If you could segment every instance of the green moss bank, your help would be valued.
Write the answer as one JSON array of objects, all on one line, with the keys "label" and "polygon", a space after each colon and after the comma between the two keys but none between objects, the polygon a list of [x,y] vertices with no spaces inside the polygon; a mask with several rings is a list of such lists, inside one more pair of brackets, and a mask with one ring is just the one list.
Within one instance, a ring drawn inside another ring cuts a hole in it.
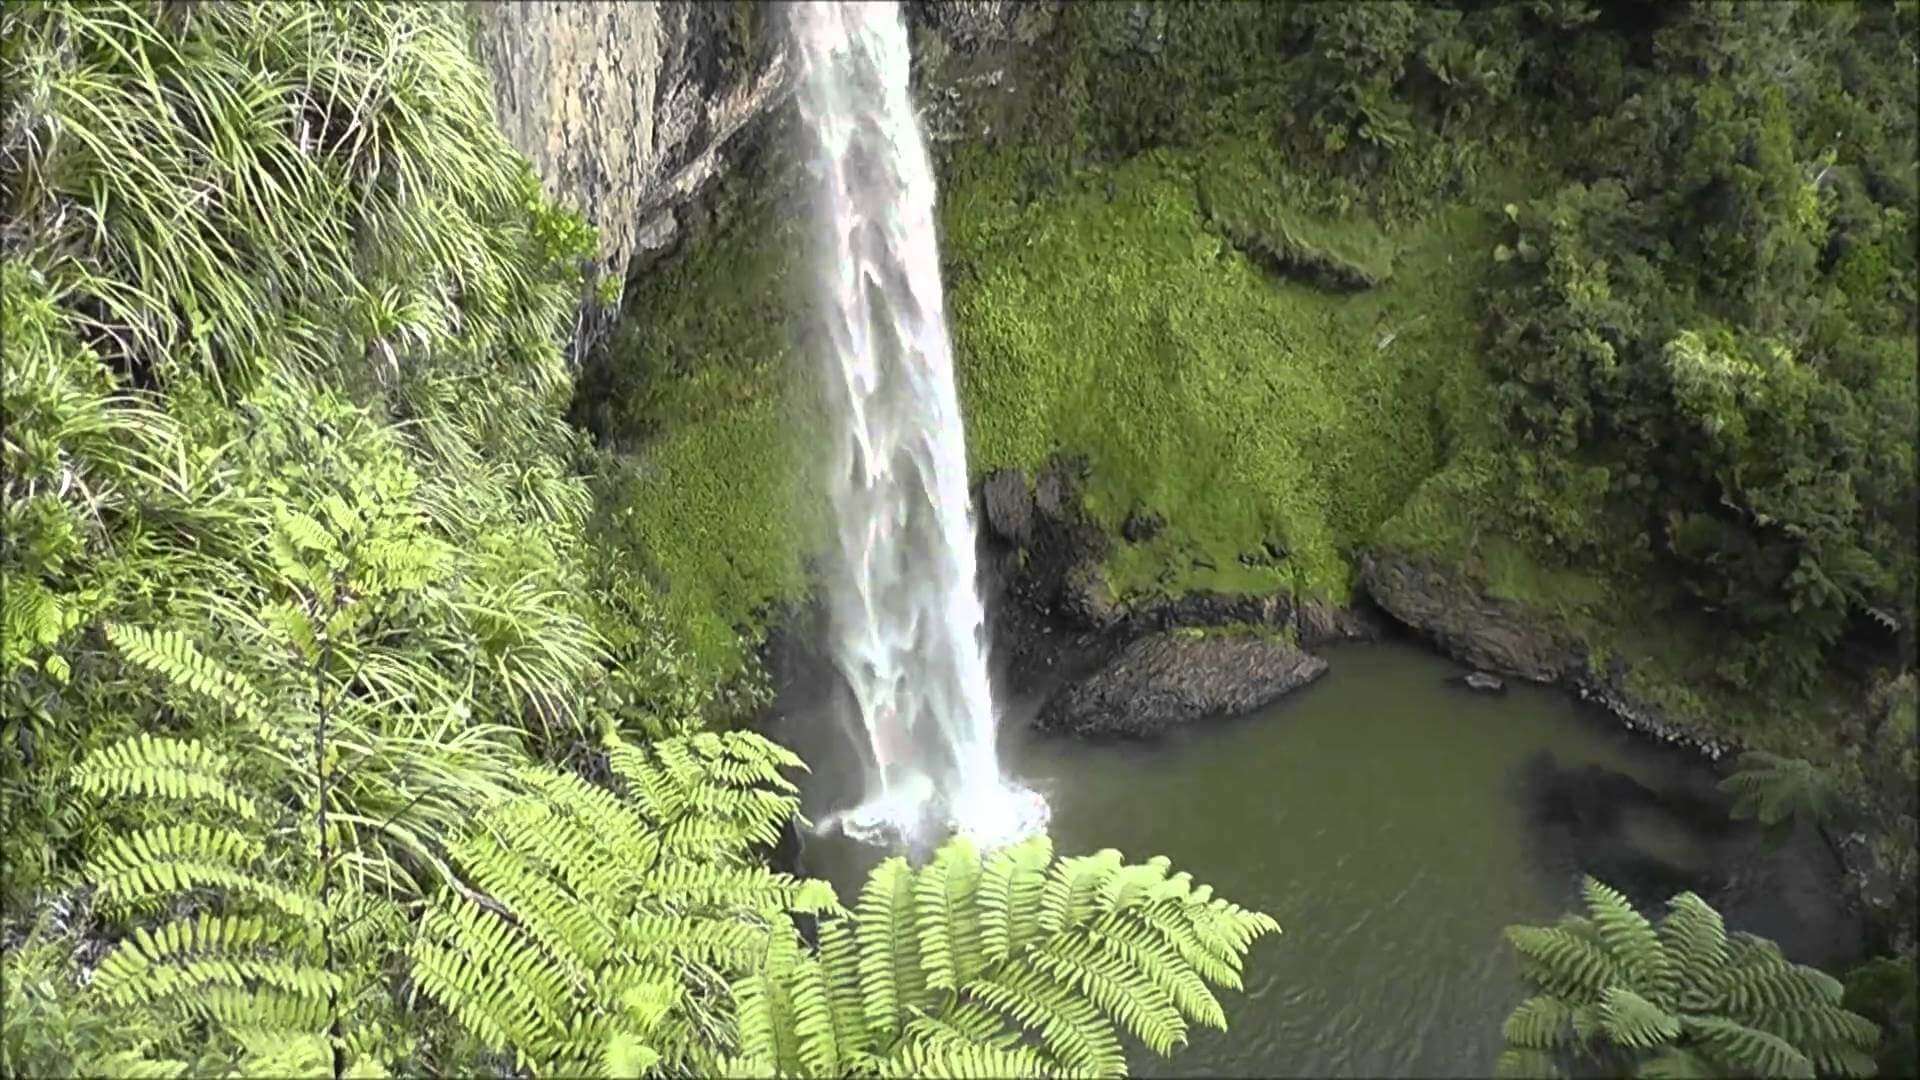
[{"label": "green moss bank", "polygon": [[573,412],[612,452],[613,467],[600,479],[601,539],[638,567],[659,595],[661,614],[705,678],[722,683],[749,674],[747,659],[768,628],[771,612],[805,596],[809,583],[804,559],[826,536],[814,462],[822,425],[807,333],[803,272],[805,238],[777,133],[766,135],[765,152],[751,157],[708,198],[692,240],[629,284],[623,318],[606,350],[588,366]]},{"label": "green moss bank", "polygon": [[[1025,197],[1017,152],[982,153],[958,167],[943,210],[953,329],[974,469],[1035,468],[1062,451],[1085,458],[1091,467],[1086,509],[1115,535],[1132,512],[1157,515],[1168,524],[1145,544],[1117,544],[1106,571],[1118,599],[1192,591],[1271,592],[1345,601],[1352,585],[1352,555],[1443,460],[1487,388],[1473,357],[1471,295],[1489,237],[1484,214],[1464,200],[1390,233],[1362,217],[1329,221],[1289,206],[1276,156],[1245,140],[1182,151],[1159,150],[1067,179],[1040,199]],[[1369,263],[1379,285],[1356,290],[1313,272],[1309,261]],[[1258,259],[1266,239],[1314,254],[1279,272]],[[1267,213],[1232,229],[1220,227],[1221,192]]]}]

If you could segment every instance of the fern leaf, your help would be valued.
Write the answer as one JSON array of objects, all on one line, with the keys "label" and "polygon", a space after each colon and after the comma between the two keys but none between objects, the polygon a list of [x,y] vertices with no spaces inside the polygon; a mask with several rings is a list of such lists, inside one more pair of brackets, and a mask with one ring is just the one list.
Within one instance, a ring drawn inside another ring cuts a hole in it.
[{"label": "fern leaf", "polygon": [[983,959],[988,965],[1003,961],[1028,944],[1039,932],[1038,902],[1046,884],[1046,870],[1052,860],[1051,841],[1042,833],[997,851],[987,860],[978,889],[981,904]]},{"label": "fern leaf", "polygon": [[902,1041],[892,1054],[880,1062],[880,1076],[902,1080],[925,1077],[929,1080],[1017,1080],[1049,1076],[1044,1060],[1025,1047],[1001,1048],[955,1038],[932,1035],[925,1029],[916,1029],[914,1035]]},{"label": "fern leaf", "polygon": [[823,921],[819,935],[819,959],[835,1031],[835,1040],[843,1059],[850,1062],[871,1054],[876,1050],[872,1027],[867,1022],[859,968],[859,946],[849,918],[836,917]]},{"label": "fern leaf", "polygon": [[232,760],[197,740],[164,738],[142,733],[126,741],[97,750],[73,771],[74,780],[81,790],[93,796],[163,798],[181,802],[207,801],[250,821],[260,816],[255,801],[228,780],[234,768]]},{"label": "fern leaf", "polygon": [[1544,1050],[1564,1045],[1571,1041],[1572,1009],[1559,999],[1546,995],[1538,995],[1523,1001],[1503,1024],[1503,1035],[1509,1047]]},{"label": "fern leaf", "polygon": [[1115,1033],[1088,1001],[1035,970],[1004,969],[996,977],[979,979],[965,988],[967,996],[992,1007],[1039,1034],[1043,1046],[1065,1069],[1112,1076],[1125,1071],[1125,1059]]},{"label": "fern leaf", "polygon": [[1545,1077],[1558,1077],[1563,1075],[1552,1055],[1540,1049],[1510,1047],[1502,1052],[1495,1061],[1494,1076],[1503,1080],[1532,1080]]},{"label": "fern leaf", "polygon": [[1601,1003],[1602,1029],[1616,1044],[1643,1050],[1665,1045],[1681,1035],[1681,1025],[1678,1018],[1625,987],[1611,986],[1603,992]]},{"label": "fern leaf", "polygon": [[1123,955],[1104,951],[1099,940],[1068,935],[1029,955],[1033,968],[1072,992],[1085,998],[1156,1053],[1165,1057],[1185,1042],[1187,1023],[1168,996],[1139,970],[1127,963]]},{"label": "fern leaf", "polygon": [[1650,1001],[1670,1007],[1678,988],[1678,973],[1659,936],[1649,921],[1636,910],[1624,895],[1588,876],[1583,882],[1583,892],[1591,917],[1599,932],[1602,943],[1636,993]]},{"label": "fern leaf", "polygon": [[638,1037],[626,1032],[617,1032],[606,1041],[601,1062],[602,1073],[609,1078],[638,1078],[656,1065],[660,1059],[658,1052],[641,1042]]},{"label": "fern leaf", "polygon": [[1676,895],[1669,903],[1669,910],[1657,929],[1669,957],[1674,961],[1676,986],[1682,1001],[1703,1005],[1716,973],[1727,964],[1730,956],[1726,931],[1718,913],[1692,892]]},{"label": "fern leaf", "polygon": [[1551,993],[1574,1000],[1583,1001],[1598,998],[1602,990],[1616,980],[1617,968],[1613,960],[1598,944],[1565,927],[1543,927],[1509,926],[1504,934],[1521,957],[1529,978]]},{"label": "fern leaf", "polygon": [[1724,1070],[1735,1074],[1810,1079],[1815,1075],[1813,1064],[1794,1047],[1778,1036],[1751,1028],[1721,1017],[1683,1017],[1683,1024],[1701,1049]]},{"label": "fern leaf", "polygon": [[1780,1036],[1797,1046],[1812,1049],[1830,1045],[1868,1050],[1878,1045],[1881,1033],[1878,1025],[1852,1012],[1834,1005],[1810,1002],[1777,1008],[1760,1008],[1745,1012],[1742,1016],[1751,1027]]},{"label": "fern leaf", "polygon": [[265,716],[264,707],[249,684],[231,671],[204,655],[188,637],[176,631],[147,629],[113,622],[104,628],[109,641],[132,663],[162,676],[171,683],[231,709],[243,719],[256,720]]},{"label": "fern leaf", "polygon": [[962,838],[942,847],[930,865],[918,873],[916,888],[916,922],[928,988],[953,990],[969,979],[981,968],[980,932],[974,898],[981,874],[979,859],[971,844]]},{"label": "fern leaf", "polygon": [[870,1026],[882,1040],[890,1040],[904,1022],[907,1008],[918,1001],[921,975],[915,923],[914,876],[904,859],[896,857],[885,861],[870,874],[858,905],[859,966],[864,1006]]}]

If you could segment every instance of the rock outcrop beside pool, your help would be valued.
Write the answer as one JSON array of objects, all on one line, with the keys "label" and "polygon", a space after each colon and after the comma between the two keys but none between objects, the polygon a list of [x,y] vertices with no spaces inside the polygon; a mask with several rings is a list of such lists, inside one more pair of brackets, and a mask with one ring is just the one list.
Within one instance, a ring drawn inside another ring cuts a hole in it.
[{"label": "rock outcrop beside pool", "polygon": [[1150,635],[1132,642],[1092,675],[1060,691],[1044,706],[1035,722],[1041,729],[1075,734],[1146,738],[1194,721],[1253,711],[1318,678],[1328,669],[1325,661],[1279,639],[1252,634],[1199,635],[1175,632]]}]

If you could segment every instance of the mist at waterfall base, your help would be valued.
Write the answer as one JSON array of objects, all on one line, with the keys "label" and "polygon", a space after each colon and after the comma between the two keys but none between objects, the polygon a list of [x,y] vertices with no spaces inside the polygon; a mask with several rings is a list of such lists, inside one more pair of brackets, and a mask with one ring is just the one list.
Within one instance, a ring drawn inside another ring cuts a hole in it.
[{"label": "mist at waterfall base", "polygon": [[944,825],[987,849],[1045,828],[1046,801],[1001,774],[967,484],[966,452],[939,270],[932,170],[909,96],[909,36],[896,3],[802,3],[789,8],[801,65],[798,100],[813,173],[816,302],[827,345],[826,399],[839,423],[828,475],[837,542],[825,568],[831,654],[851,693],[849,732],[865,751],[865,798],[858,806],[823,818],[820,826],[873,842],[922,842]]}]

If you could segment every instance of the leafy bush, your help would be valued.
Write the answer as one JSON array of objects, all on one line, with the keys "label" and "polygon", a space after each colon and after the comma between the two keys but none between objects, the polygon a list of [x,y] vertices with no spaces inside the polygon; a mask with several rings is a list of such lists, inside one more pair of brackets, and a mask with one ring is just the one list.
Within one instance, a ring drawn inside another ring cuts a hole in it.
[{"label": "leafy bush", "polygon": [[[1487,294],[1494,313],[1486,345],[1516,434],[1533,448],[1538,473],[1564,476],[1604,467],[1610,486],[1603,503],[1618,535],[1649,534],[1670,573],[1709,611],[1723,611],[1747,632],[1721,673],[1737,685],[1811,686],[1848,634],[1887,643],[1914,624],[1914,300],[1893,266],[1912,280],[1913,185],[1865,181],[1865,174],[1912,175],[1914,107],[1901,102],[1878,127],[1846,114],[1847,105],[1877,99],[1902,62],[1885,20],[1794,5],[1687,5],[1655,32],[1653,67],[1627,71],[1633,92],[1614,116],[1597,117],[1575,158],[1592,177],[1508,211],[1514,227],[1494,256],[1507,267]],[[1561,527],[1555,506],[1593,505],[1593,493],[1552,485],[1520,496],[1519,510],[1559,549],[1591,560],[1620,543]],[[1843,161],[1827,118],[1836,116],[1858,157]],[[1878,246],[1897,233],[1907,238],[1902,254]]]}]

